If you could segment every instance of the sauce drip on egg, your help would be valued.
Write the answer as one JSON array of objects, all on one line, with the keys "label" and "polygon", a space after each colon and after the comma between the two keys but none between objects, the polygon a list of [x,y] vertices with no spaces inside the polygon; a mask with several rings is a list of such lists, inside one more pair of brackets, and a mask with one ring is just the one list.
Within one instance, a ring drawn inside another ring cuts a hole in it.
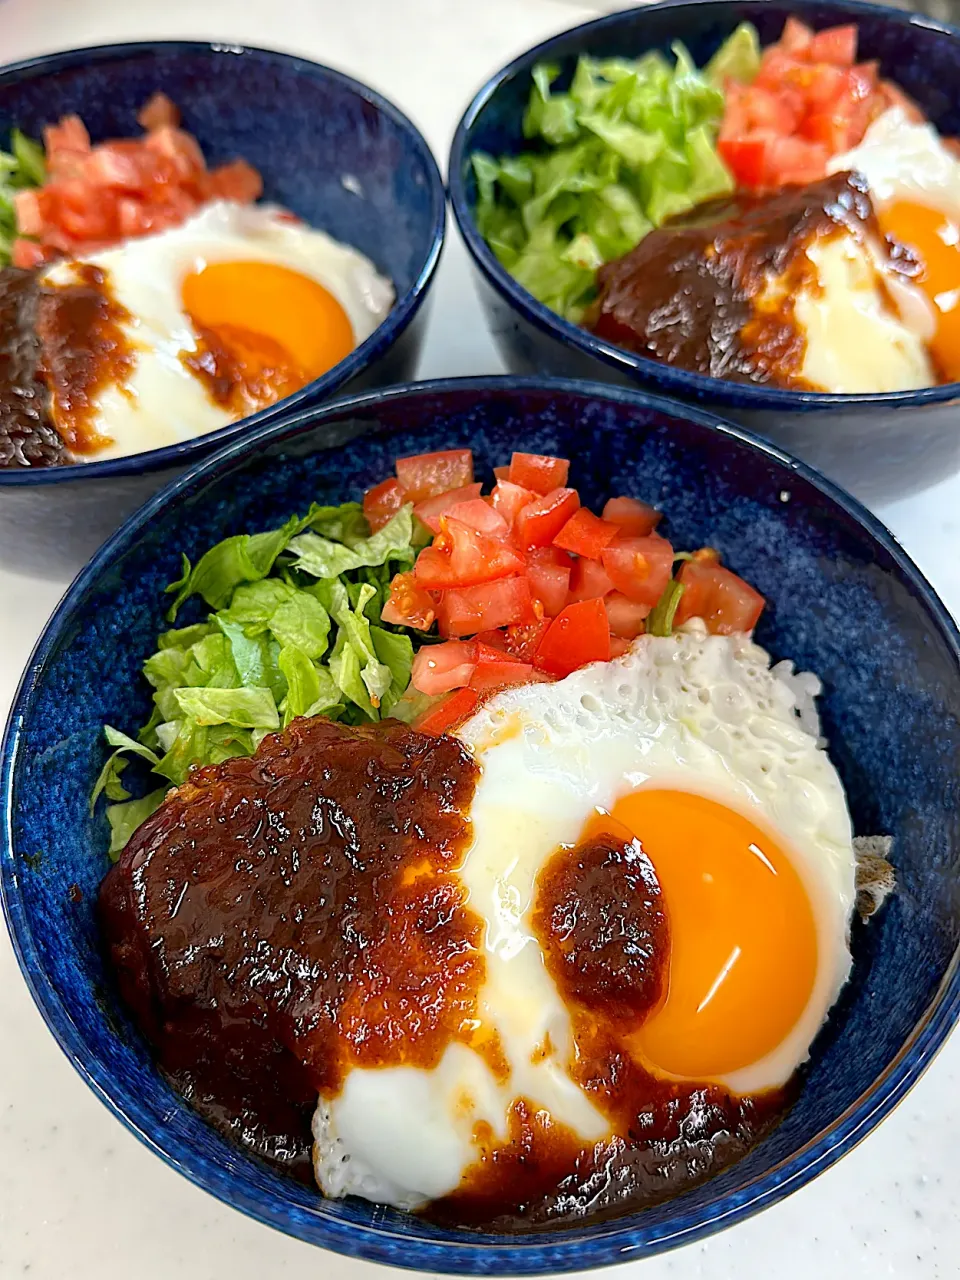
[{"label": "sauce drip on egg", "polygon": [[111,384],[124,391],[135,366],[135,350],[124,326],[131,322],[131,315],[114,295],[107,271],[91,263],[77,263],[73,265],[70,280],[59,285],[45,284],[37,308],[36,329],[42,348],[41,365],[51,396],[51,414],[60,437],[69,449],[78,454],[94,453],[111,441],[98,425],[100,393]]},{"label": "sauce drip on egg", "polygon": [[304,274],[275,263],[252,260],[211,262],[185,276],[182,285],[182,303],[198,337],[197,350],[181,354],[182,363],[204,382],[213,400],[240,417],[276,402],[328,371],[355,348],[355,334],[344,308],[326,288]]},{"label": "sauce drip on egg", "polygon": [[776,839],[743,814],[707,797],[673,789],[642,788],[619,799],[610,815],[598,815],[594,826],[637,841],[658,881],[671,934],[662,1000],[652,1009],[633,1039],[633,1047],[652,1068],[674,1076],[704,1080],[717,1079],[761,1061],[779,1045],[804,1012],[815,984],[818,954],[816,925],[809,898],[791,859]]}]

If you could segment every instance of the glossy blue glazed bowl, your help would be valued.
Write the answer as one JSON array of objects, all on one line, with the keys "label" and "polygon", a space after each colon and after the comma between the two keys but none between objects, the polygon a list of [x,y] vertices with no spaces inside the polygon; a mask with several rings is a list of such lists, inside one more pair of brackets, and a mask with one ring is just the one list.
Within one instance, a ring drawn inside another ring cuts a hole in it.
[{"label": "glossy blue glazed bowl", "polygon": [[[420,384],[308,411],[257,429],[157,494],[104,546],[69,589],[33,655],[12,709],[0,769],[0,879],[7,918],[23,972],[43,1016],[69,1058],[106,1105],[153,1150],[201,1187],[270,1226],[342,1253],[430,1272],[525,1275],[578,1270],[651,1255],[738,1222],[803,1185],[863,1138],[903,1096],[930,1061],[960,1012],[960,636],[935,594],[887,531],[847,495],[771,446],[709,416],[648,395],[593,384],[488,378]],[[823,724],[859,833],[892,833],[899,890],[869,926],[853,926],[854,974],[818,1040],[799,1100],[782,1124],[741,1162],[672,1202],[623,1218],[523,1236],[492,1236],[442,1229],[360,1200],[328,1202],[249,1157],[207,1127],[156,1072],[148,1049],[127,1018],[101,956],[94,912],[98,884],[107,868],[105,818],[88,812],[90,789],[104,760],[103,721],[129,728],[143,722],[150,700],[139,669],[164,625],[164,585],[179,576],[181,551],[194,558],[225,535],[274,526],[306,505],[354,498],[391,471],[396,455],[470,445],[481,477],[518,449],[572,456],[575,482],[591,506],[625,490],[663,506],[669,534],[679,545],[713,544],[769,598],[756,636],[774,655],[821,674]]]},{"label": "glossy blue glazed bowl", "polygon": [[882,74],[901,85],[945,136],[960,134],[960,31],[917,15],[868,4],[811,0],[669,0],[607,16],[556,36],[512,61],[479,91],[458,126],[449,159],[448,180],[453,213],[474,264],[479,291],[493,335],[508,367],[514,372],[590,378],[646,388],[699,405],[743,424],[818,468],[866,502],[881,503],[922,489],[960,470],[960,383],[901,393],[866,395],[824,395],[727,382],[688,372],[619,348],[560,318],[514,281],[480,236],[474,218],[476,187],[469,157],[477,150],[495,155],[516,153],[526,146],[521,126],[535,64],[544,60],[561,66],[563,86],[580,55],[635,57],[653,48],[669,53],[672,41],[681,40],[701,66],[742,20],[754,23],[764,45],[777,39],[791,13],[816,29],[846,23],[858,24],[860,60],[879,60]]},{"label": "glossy blue glazed bowl", "polygon": [[35,137],[63,114],[80,113],[94,140],[138,133],[136,113],[153,92],[161,89],[181,108],[185,127],[195,134],[211,166],[242,156],[264,175],[264,200],[285,206],[308,223],[366,254],[395,285],[396,305],[375,332],[332,370],[277,404],[238,423],[176,445],[123,458],[54,468],[0,469],[0,563],[43,575],[72,574],[132,509],[181,469],[298,406],[322,402],[347,389],[359,391],[404,381],[413,375],[423,336],[426,299],[439,258],[444,233],[445,197],[437,165],[421,133],[396,107],[368,87],[332,69],[287,54],[229,44],[190,42],[152,42],[113,45],[46,55],[0,70],[0,140],[14,124]]}]

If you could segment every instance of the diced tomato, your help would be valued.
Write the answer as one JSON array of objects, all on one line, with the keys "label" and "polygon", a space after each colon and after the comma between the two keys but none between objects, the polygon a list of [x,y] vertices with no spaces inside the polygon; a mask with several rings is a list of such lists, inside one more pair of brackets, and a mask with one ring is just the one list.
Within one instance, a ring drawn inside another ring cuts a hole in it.
[{"label": "diced tomato", "polygon": [[178,178],[188,180],[193,179],[206,172],[206,164],[201,150],[194,137],[181,129],[166,125],[147,134],[142,143],[143,147],[170,161]]},{"label": "diced tomato", "polygon": [[856,25],[850,24],[825,29],[814,34],[807,48],[807,56],[811,62],[821,62],[844,68],[852,66],[856,58],[858,39],[858,31]]},{"label": "diced tomato", "polygon": [[35,236],[42,233],[44,226],[44,219],[41,209],[38,189],[25,189],[17,192],[14,197],[14,203],[18,233],[23,236]]},{"label": "diced tomato", "polygon": [[798,137],[780,137],[770,143],[767,160],[768,170],[768,179],[779,185],[807,185],[823,177],[829,155],[827,147],[821,143],[810,142]]},{"label": "diced tomato", "polygon": [[643,501],[627,496],[610,498],[604,506],[602,514],[604,520],[617,525],[621,533],[625,535],[645,536],[653,531],[661,519],[661,512]]},{"label": "diced tomato", "polygon": [[440,529],[440,517],[456,506],[479,496],[482,488],[482,484],[478,482],[427,498],[417,503],[414,508],[414,515],[433,532],[438,533]]},{"label": "diced tomato", "polygon": [[720,566],[688,561],[683,564],[678,577],[684,588],[674,620],[678,625],[694,617],[701,617],[712,634],[724,634],[751,631],[760,617],[765,603],[764,598],[739,576]]},{"label": "diced tomato", "polygon": [[470,681],[470,688],[480,692],[485,693],[517,685],[543,681],[544,675],[530,664],[518,662],[505,655],[501,655],[499,661],[478,661]]},{"label": "diced tomato", "polygon": [[787,52],[796,55],[803,53],[810,48],[814,37],[813,30],[791,15],[786,20],[779,43],[782,49]]},{"label": "diced tomato", "polygon": [[572,562],[572,558],[563,551],[552,546],[533,549],[529,554],[527,562],[527,574],[533,596],[541,602],[546,616],[554,617],[561,612],[568,599]]},{"label": "diced tomato", "polygon": [[517,576],[465,588],[457,588],[444,591],[437,602],[437,615],[441,635],[448,637],[462,637],[501,627],[535,623],[537,619],[528,579]]},{"label": "diced tomato", "polygon": [[472,586],[517,574],[523,571],[525,564],[523,556],[503,538],[478,532],[460,521],[444,515],[441,524],[441,532],[431,546],[425,548],[418,556],[414,571],[419,585],[429,590],[443,590],[452,587]]},{"label": "diced tomato", "polygon": [[532,662],[542,638],[550,624],[548,619],[535,617],[528,622],[507,626],[504,631],[493,633],[501,637],[501,642],[506,652],[519,661],[526,663]]},{"label": "diced tomato", "polygon": [[427,498],[444,494],[451,490],[465,487],[473,483],[473,461],[471,450],[459,449],[405,457],[396,461],[396,475],[412,502],[418,503]]},{"label": "diced tomato", "polygon": [[81,118],[76,115],[69,115],[61,118],[58,124],[48,126],[43,130],[45,150],[48,162],[56,159],[59,153],[86,153],[90,151],[91,145],[89,134]]},{"label": "diced tomato", "polygon": [[384,606],[381,615],[383,621],[392,625],[412,627],[421,630],[428,630],[435,620],[436,612],[433,599],[423,587],[417,584],[415,576],[412,572],[396,574],[391,583],[390,597]]},{"label": "diced tomato", "polygon": [[815,32],[792,17],[785,24],[780,41],[764,50],[759,71],[750,85],[727,84],[724,116],[719,133],[718,152],[743,189],[762,191],[793,184],[804,185],[824,177],[829,158],[858,144],[871,122],[891,100],[889,87],[879,80],[876,63],[856,64],[857,28],[852,24]]},{"label": "diced tomato", "polygon": [[11,252],[11,260],[14,267],[25,269],[30,269],[41,264],[47,259],[48,255],[43,246],[34,241],[20,237],[15,240]]},{"label": "diced tomato", "polygon": [[137,119],[142,128],[148,131],[166,126],[178,127],[181,121],[180,111],[166,94],[157,90],[148,100],[137,114]]},{"label": "diced tomato", "polygon": [[611,635],[610,644],[610,658],[613,659],[624,655],[630,648],[630,641],[623,638]]},{"label": "diced tomato", "polygon": [[451,694],[435,706],[430,708],[415,721],[413,727],[422,733],[437,736],[454,727],[468,717],[478,705],[479,697],[476,691],[468,688],[462,688]]},{"label": "diced tomato", "polygon": [[878,96],[882,98],[882,107],[900,107],[904,112],[908,120],[912,123],[925,123],[925,116],[917,104],[897,85],[889,81],[882,81],[878,88]]},{"label": "diced tomato", "polygon": [[531,490],[514,484],[508,480],[499,480],[492,493],[491,498],[494,509],[502,515],[512,530],[518,515],[521,509],[536,499],[538,495]]},{"label": "diced tomato", "polygon": [[429,696],[435,696],[469,684],[476,665],[476,646],[459,640],[449,640],[437,645],[424,645],[415,656],[411,673],[411,683],[416,690]]},{"label": "diced tomato", "polygon": [[672,573],[673,549],[669,541],[654,533],[642,538],[618,538],[605,549],[602,555],[603,567],[609,575],[616,589],[635,602],[652,606],[657,602]]},{"label": "diced tomato", "polygon": [[576,560],[571,571],[570,586],[570,601],[574,602],[603,597],[614,589],[614,583],[601,562],[584,558]]},{"label": "diced tomato", "polygon": [[618,526],[596,516],[586,508],[580,507],[552,540],[554,546],[586,558],[598,560],[603,550],[618,534],[619,530]]},{"label": "diced tomato", "polygon": [[494,475],[497,481],[500,482],[509,480],[510,467],[508,463],[507,465],[505,465],[494,467]]},{"label": "diced tomato", "polygon": [[554,675],[563,677],[589,662],[609,660],[610,652],[610,629],[604,605],[600,599],[568,605],[551,623],[539,645],[534,662],[537,667]]},{"label": "diced tomato", "polygon": [[522,547],[529,548],[549,545],[560,530],[579,507],[579,498],[575,490],[561,487],[552,490],[522,509],[517,516],[515,527],[518,541]]},{"label": "diced tomato", "polygon": [[718,153],[740,187],[751,189],[760,189],[766,184],[768,171],[767,157],[770,138],[755,135],[728,139],[720,138],[717,144]]},{"label": "diced tomato", "polygon": [[458,521],[476,532],[488,534],[505,539],[509,532],[509,525],[502,515],[495,510],[486,499],[477,497],[457,503],[444,513],[447,518]]},{"label": "diced tomato", "polygon": [[395,477],[390,477],[366,492],[363,499],[363,512],[373,532],[383,527],[401,508],[407,500],[403,489]]},{"label": "diced tomato", "polygon": [[558,488],[566,486],[569,472],[569,460],[555,457],[514,452],[512,456],[508,478],[513,483],[531,490],[541,495],[545,495]]},{"label": "diced tomato", "polygon": [[208,198],[229,200],[241,204],[254,203],[263,193],[263,181],[259,171],[242,159],[238,159],[220,166],[206,175],[205,184]]},{"label": "diced tomato", "polygon": [[603,598],[612,635],[628,640],[632,640],[645,631],[645,621],[651,610],[651,605],[637,603],[616,590]]}]

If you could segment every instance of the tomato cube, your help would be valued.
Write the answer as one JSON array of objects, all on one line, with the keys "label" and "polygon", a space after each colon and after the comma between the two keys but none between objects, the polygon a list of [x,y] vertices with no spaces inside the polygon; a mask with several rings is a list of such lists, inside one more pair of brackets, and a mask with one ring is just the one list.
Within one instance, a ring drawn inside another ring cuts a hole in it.
[{"label": "tomato cube", "polygon": [[417,503],[427,498],[443,494],[452,489],[461,488],[473,483],[473,462],[471,450],[443,451],[401,458],[396,463],[397,477],[412,502]]},{"label": "tomato cube", "polygon": [[515,527],[518,541],[525,548],[548,546],[579,506],[579,498],[575,490],[563,487],[554,489],[522,509],[518,514]]},{"label": "tomato cube", "polygon": [[511,482],[544,495],[557,488],[566,486],[570,465],[569,460],[555,457],[515,452],[512,456],[508,478]]},{"label": "tomato cube", "polygon": [[421,715],[414,723],[413,727],[422,733],[437,736],[454,727],[468,717],[476,707],[479,701],[479,696],[475,690],[463,688],[447,696],[444,700]]},{"label": "tomato cube", "polygon": [[562,677],[591,662],[608,660],[610,655],[610,629],[603,601],[598,599],[568,605],[551,623],[539,645],[534,662],[538,668],[551,674]]},{"label": "tomato cube", "polygon": [[596,516],[586,508],[580,507],[553,539],[554,546],[583,557],[598,560],[603,550],[619,533],[618,526]]},{"label": "tomato cube", "polygon": [[512,577],[464,588],[456,588],[444,591],[437,602],[437,616],[441,635],[449,637],[461,637],[500,627],[535,623],[538,619],[533,604],[530,586],[526,577]]},{"label": "tomato cube", "polygon": [[671,543],[654,532],[646,537],[618,538],[603,551],[602,562],[616,589],[636,603],[653,606],[658,600],[671,576],[674,556]]}]

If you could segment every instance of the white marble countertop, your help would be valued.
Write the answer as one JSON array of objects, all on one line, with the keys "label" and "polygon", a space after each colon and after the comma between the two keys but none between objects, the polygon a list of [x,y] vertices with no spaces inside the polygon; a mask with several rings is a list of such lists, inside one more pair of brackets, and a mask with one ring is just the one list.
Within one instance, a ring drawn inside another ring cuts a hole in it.
[{"label": "white marble countertop", "polygon": [[[48,1034],[20,978],[4,931],[0,934],[0,1279],[53,1280],[242,1280],[321,1272],[332,1280],[359,1280],[381,1269],[316,1251],[254,1223],[191,1186],[147,1151],[112,1118],[75,1074]],[[555,31],[615,6],[610,0],[478,0],[350,0],[152,0],[0,0],[0,57],[6,61],[61,47],[154,37],[210,37],[284,48],[339,67],[380,89],[412,116],[443,163],[456,120],[475,88],[511,56]],[[888,1275],[907,1280],[960,1276],[960,1037],[955,1037],[900,1108],[860,1147],[809,1186],[742,1226],[648,1262],[627,1264],[646,1280],[808,1280],[874,1280]],[[452,230],[438,277],[421,377],[500,371],[502,367],[484,327],[462,249]],[[960,476],[919,497],[879,512],[941,593],[956,617],[960,615]],[[31,647],[66,583],[31,580],[0,570],[0,713],[4,714]]]}]

